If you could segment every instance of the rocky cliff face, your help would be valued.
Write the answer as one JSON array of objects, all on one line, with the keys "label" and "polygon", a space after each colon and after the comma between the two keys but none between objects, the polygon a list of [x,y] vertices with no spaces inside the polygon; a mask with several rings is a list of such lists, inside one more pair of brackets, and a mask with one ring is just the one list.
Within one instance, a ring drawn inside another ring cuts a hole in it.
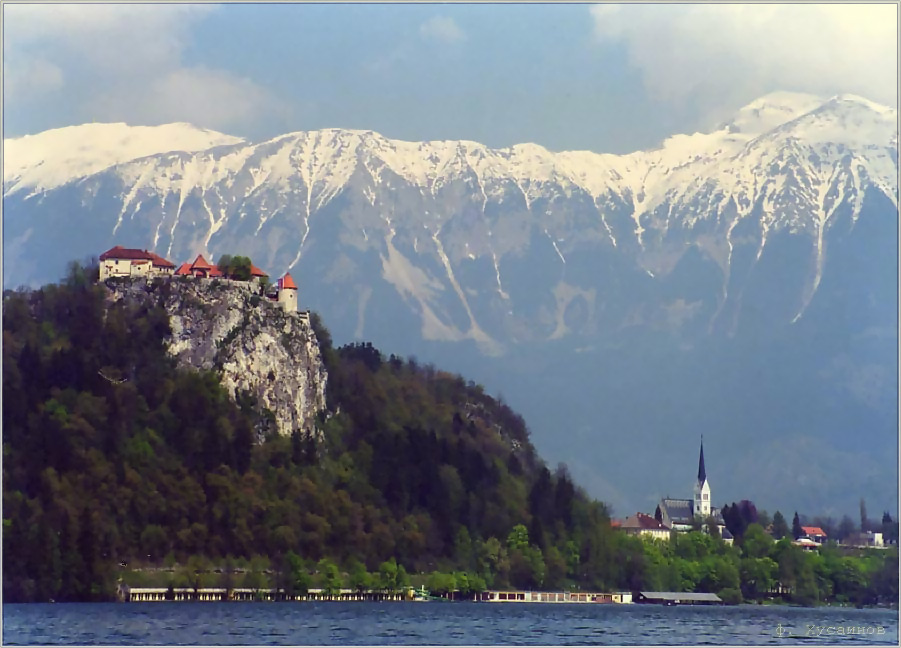
[{"label": "rocky cliff face", "polygon": [[112,280],[107,283],[112,299],[133,298],[151,300],[164,307],[169,314],[172,334],[168,349],[182,367],[215,371],[230,394],[236,400],[246,393],[256,398],[261,414],[260,433],[275,432],[286,435],[298,430],[306,434],[317,434],[315,422],[317,414],[325,408],[326,370],[321,359],[317,340],[307,317],[300,313],[286,313],[281,306],[259,295],[259,290],[248,283],[212,279],[174,278],[153,280]]}]

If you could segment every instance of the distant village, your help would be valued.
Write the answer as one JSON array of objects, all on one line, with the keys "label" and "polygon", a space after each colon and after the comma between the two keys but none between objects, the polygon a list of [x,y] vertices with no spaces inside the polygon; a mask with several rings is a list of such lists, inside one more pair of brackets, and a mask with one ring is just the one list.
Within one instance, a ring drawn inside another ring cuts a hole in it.
[{"label": "distant village", "polygon": [[176,269],[175,264],[156,254],[146,250],[122,247],[117,245],[99,256],[100,265],[99,274],[99,281],[120,277],[144,278],[161,277],[191,277],[207,279],[242,280],[259,289],[268,299],[281,305],[286,312],[292,313],[297,311],[298,303],[298,287],[288,272],[274,284],[270,284],[268,274],[254,265],[247,258],[246,279],[238,279],[238,274],[231,268],[222,268],[210,263],[200,253],[191,263],[185,262]]},{"label": "distant village", "polygon": [[[712,499],[710,482],[707,478],[702,439],[701,443],[697,478],[692,499],[677,499],[666,497],[661,500],[653,516],[639,511],[624,520],[613,520],[612,525],[629,534],[667,540],[671,538],[672,534],[695,530],[718,534],[726,544],[732,545],[735,537],[729,530],[721,509],[711,506]],[[805,550],[813,551],[824,545],[829,539],[827,533],[819,526],[802,526],[797,517],[785,535],[793,536],[793,544]],[[849,534],[841,539],[841,545],[862,548],[884,548],[898,542],[896,538],[885,538],[883,531],[863,530]],[[774,522],[769,522],[764,529],[768,535],[782,537],[778,529],[774,529]]]}]

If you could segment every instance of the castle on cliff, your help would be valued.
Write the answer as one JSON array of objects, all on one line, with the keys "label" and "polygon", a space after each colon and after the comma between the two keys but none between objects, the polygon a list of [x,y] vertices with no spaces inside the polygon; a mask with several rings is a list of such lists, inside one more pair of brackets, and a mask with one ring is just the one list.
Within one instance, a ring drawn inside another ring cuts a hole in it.
[{"label": "castle on cliff", "polygon": [[[161,256],[146,250],[127,248],[117,245],[99,256],[100,263],[99,276],[100,281],[117,277],[192,277],[204,279],[213,279],[234,280],[215,265],[209,263],[200,253],[192,263],[185,262],[176,269],[175,265]],[[296,312],[298,307],[298,288],[289,272],[279,278],[274,287],[264,291],[269,300],[279,303],[286,312]],[[268,274],[251,263],[249,284],[263,288],[268,282]]]}]

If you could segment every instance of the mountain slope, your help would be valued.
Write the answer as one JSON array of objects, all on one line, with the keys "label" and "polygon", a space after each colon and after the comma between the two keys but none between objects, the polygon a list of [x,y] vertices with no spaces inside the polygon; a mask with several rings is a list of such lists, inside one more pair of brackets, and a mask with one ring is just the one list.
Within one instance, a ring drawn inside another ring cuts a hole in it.
[{"label": "mountain slope", "polygon": [[[400,142],[369,131],[331,130],[291,133],[260,143],[210,141],[208,148],[135,157],[47,190],[4,178],[4,281],[8,287],[61,275],[63,260],[97,253],[115,244],[147,247],[176,261],[241,249],[274,276],[290,269],[301,285],[300,301],[325,314],[337,340],[370,339],[381,347],[438,361],[505,393],[530,420],[539,449],[551,458],[584,464],[579,476],[588,484],[599,466],[620,485],[598,484],[595,494],[617,505],[648,506],[682,474],[668,466],[647,487],[613,466],[615,456],[643,450],[665,433],[692,443],[702,431],[726,447],[762,447],[784,435],[813,430],[833,450],[854,434],[864,435],[883,476],[891,477],[897,386],[897,112],[847,94],[830,99],[776,92],[751,103],[713,132],[670,137],[658,149],[621,156],[548,150],[532,143],[494,150],[474,142]],[[860,498],[838,488],[824,495],[790,491],[801,502],[842,508]],[[729,476],[721,482],[731,498],[741,500],[746,485]],[[606,439],[612,452],[584,451],[596,437]],[[769,460],[762,450],[747,455],[751,470]],[[22,178],[35,169],[12,159]],[[766,497],[786,492],[787,484],[774,484]],[[699,371],[705,375],[703,393],[694,388]],[[798,348],[804,350],[791,366],[786,358]]]},{"label": "mountain slope", "polygon": [[88,176],[118,164],[143,157],[171,151],[191,152],[205,150],[218,145],[240,143],[242,139],[180,123],[153,127],[132,127],[123,123],[107,124],[96,123],[51,130],[36,135],[4,140],[4,194],[28,189],[37,192],[53,189],[72,180]]}]

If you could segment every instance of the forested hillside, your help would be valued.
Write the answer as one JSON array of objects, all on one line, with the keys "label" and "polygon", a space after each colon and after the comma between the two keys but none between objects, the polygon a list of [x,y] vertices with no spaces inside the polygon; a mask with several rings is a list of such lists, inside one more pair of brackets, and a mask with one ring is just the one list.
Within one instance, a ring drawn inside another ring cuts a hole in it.
[{"label": "forested hillside", "polygon": [[489,588],[715,591],[731,602],[768,596],[781,587],[797,602],[897,603],[898,549],[849,554],[835,547],[807,554],[784,539],[776,543],[755,524],[737,538],[735,548],[698,531],[665,541],[639,539],[612,528],[605,505],[587,498],[562,466],[550,470],[536,454],[523,419],[476,384],[417,361],[385,355],[367,343],[333,348],[328,331],[314,313],[311,319],[327,370],[327,409],[318,417],[319,435],[256,437],[258,409],[248,395],[232,401],[214,373],[180,369],[165,350],[170,324],[163,306],[146,299],[112,301],[107,287],[94,283],[95,270],[73,265],[65,282],[33,291],[6,292],[3,301],[3,588],[5,602],[112,599],[119,578],[132,585],[283,587],[295,591],[308,587],[396,588],[415,579],[437,592]]},{"label": "forested hillside", "polygon": [[[562,585],[568,580],[601,586],[614,557],[601,549],[612,541],[606,510],[580,493],[563,467],[550,471],[535,454],[522,418],[463,378],[392,356],[387,358],[369,344],[332,349],[328,333],[315,315],[314,322],[327,365],[329,411],[321,415],[322,443],[297,435],[255,441],[252,403],[230,401],[213,374],[179,370],[164,348],[170,330],[164,309],[142,301],[106,301],[107,288],[93,283],[90,270],[74,265],[64,283],[5,295],[3,315],[4,531],[4,592],[7,600],[77,600],[107,598],[113,593],[119,563],[151,565],[199,559],[207,561],[261,557],[278,566],[288,555],[301,557],[311,568],[324,558],[343,566],[358,561],[371,571],[391,558],[410,572],[464,570],[492,583],[529,587]],[[517,524],[524,531],[515,547],[506,541]]]}]

